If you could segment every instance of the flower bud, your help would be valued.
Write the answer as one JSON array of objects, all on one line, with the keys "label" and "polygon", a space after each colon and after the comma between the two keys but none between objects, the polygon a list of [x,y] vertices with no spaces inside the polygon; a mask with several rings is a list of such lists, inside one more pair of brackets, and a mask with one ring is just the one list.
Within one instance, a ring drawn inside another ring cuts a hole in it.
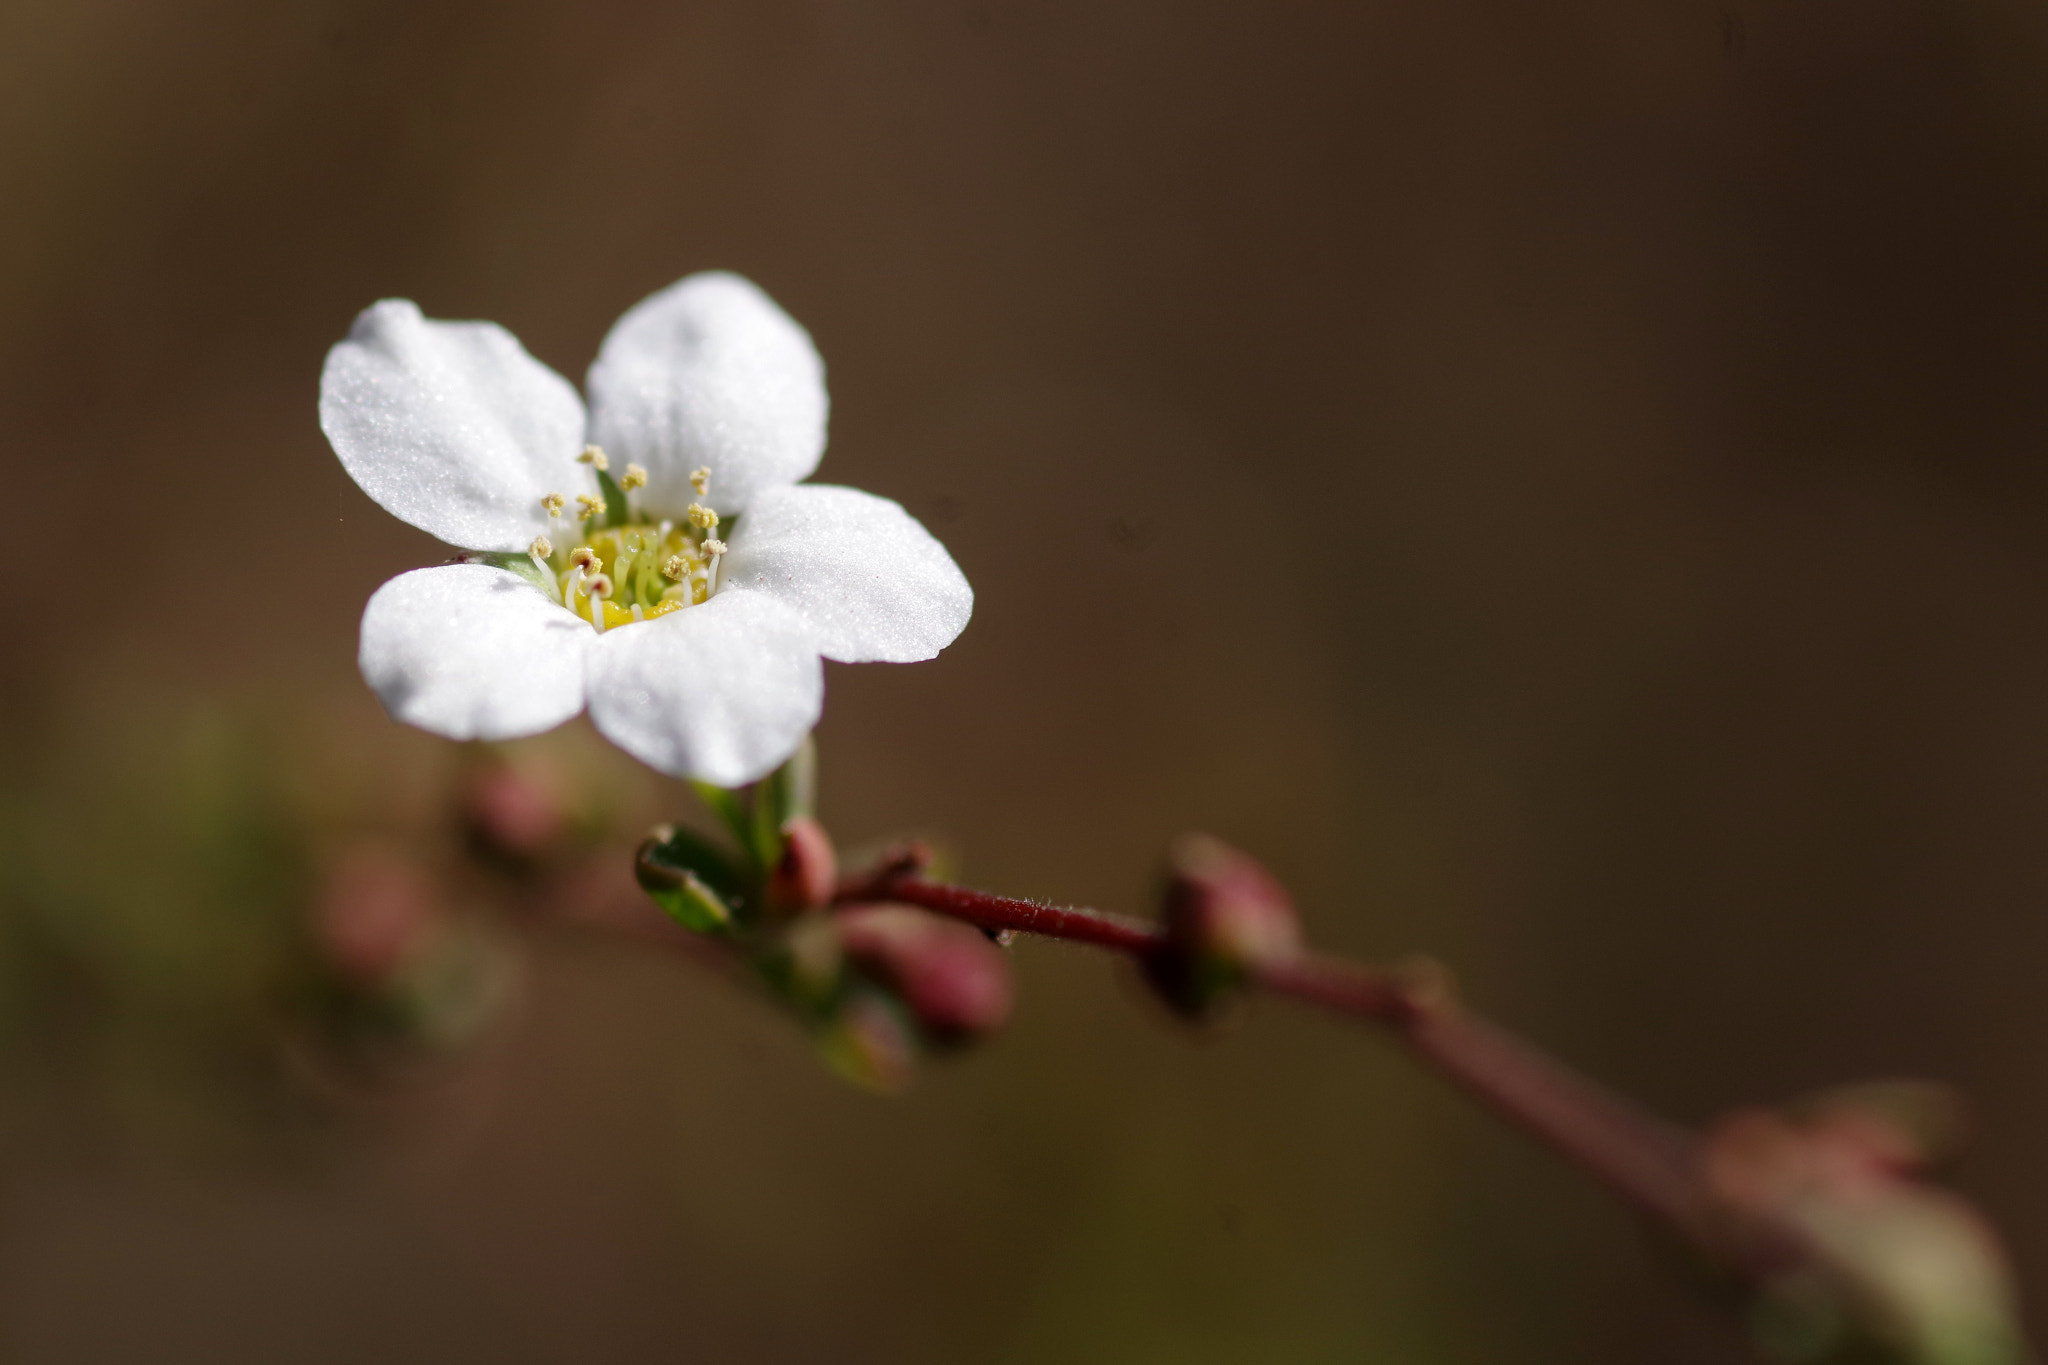
[{"label": "flower bud", "polygon": [[869,1090],[889,1095],[904,1090],[913,1077],[920,1050],[913,1028],[896,1005],[871,991],[854,994],[818,1032],[816,1044],[825,1062],[846,1079]]},{"label": "flower bud", "polygon": [[394,978],[442,919],[442,904],[428,873],[414,861],[392,851],[364,845],[345,854],[324,876],[314,905],[312,923],[313,936],[328,964],[349,980],[361,985],[381,985]]},{"label": "flower bud", "polygon": [[1970,1122],[1961,1095],[1941,1084],[1901,1079],[1869,1082],[1837,1087],[1797,1102],[1790,1111],[1818,1136],[1825,1136],[1840,1149],[1856,1151],[1871,1166],[1899,1175],[1915,1174],[1945,1162],[1964,1145]]},{"label": "flower bud", "polygon": [[1013,1003],[1009,957],[976,927],[907,905],[880,903],[848,907],[834,917],[846,957],[873,979],[897,993],[925,1031],[937,1041],[962,1042],[993,1032],[1006,1021]]},{"label": "flower bud", "polygon": [[[1996,1233],[1974,1208],[1950,1192],[1910,1177],[1909,1126],[1895,1120],[1900,1111],[1919,1118],[1946,1104],[1934,1088],[1888,1085],[1835,1092],[1782,1113],[1758,1109],[1733,1114],[1708,1133],[1702,1172],[1724,1215],[1722,1252],[1747,1267],[1758,1292],[1752,1320],[1767,1351],[1789,1358],[2007,1362],[2024,1359],[2009,1269]],[[1771,1236],[1772,1228],[1787,1230],[1794,1240]]]},{"label": "flower bud", "polygon": [[475,848],[483,854],[516,865],[530,865],[552,852],[568,831],[571,822],[567,811],[546,784],[508,763],[492,762],[479,766],[467,780],[461,795],[463,824]]},{"label": "flower bud", "polygon": [[1261,967],[1293,959],[1303,950],[1299,924],[1287,891],[1257,862],[1213,837],[1190,833],[1177,840],[1168,853],[1168,879],[1162,903],[1166,943],[1143,963],[1148,979],[1177,1010],[1195,1017],[1214,1013],[1235,989],[1247,982]]},{"label": "flower bud", "polygon": [[781,824],[781,856],[770,873],[764,890],[770,913],[786,918],[829,905],[837,886],[837,861],[829,834],[815,818],[802,814]]}]

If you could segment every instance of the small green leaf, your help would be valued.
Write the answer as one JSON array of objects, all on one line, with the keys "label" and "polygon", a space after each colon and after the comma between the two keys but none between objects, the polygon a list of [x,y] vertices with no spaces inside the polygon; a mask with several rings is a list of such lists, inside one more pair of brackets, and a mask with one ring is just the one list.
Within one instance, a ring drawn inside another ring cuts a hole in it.
[{"label": "small green leaf", "polygon": [[635,859],[636,874],[643,889],[665,912],[689,929],[702,933],[730,932],[738,909],[744,904],[742,879],[724,852],[691,831],[665,825],[657,829],[641,847]]},{"label": "small green leaf", "polygon": [[513,573],[545,593],[553,594],[553,585],[536,564],[531,554],[523,552],[471,552],[457,557],[453,562],[481,563]]},{"label": "small green leaf", "polygon": [[723,898],[736,904],[744,899],[747,888],[747,878],[730,853],[707,837],[686,827],[666,823],[652,832],[657,846],[654,854],[665,866],[693,872]]},{"label": "small green leaf", "polygon": [[595,472],[605,503],[605,514],[606,524],[611,527],[623,527],[631,520],[625,493],[606,469],[599,468]]}]

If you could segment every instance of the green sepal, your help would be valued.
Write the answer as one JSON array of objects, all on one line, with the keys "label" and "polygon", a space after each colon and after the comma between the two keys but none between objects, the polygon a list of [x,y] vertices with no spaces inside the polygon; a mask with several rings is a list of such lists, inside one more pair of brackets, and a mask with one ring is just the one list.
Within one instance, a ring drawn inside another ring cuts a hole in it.
[{"label": "green sepal", "polygon": [[700,781],[693,781],[689,784],[702,801],[718,817],[742,848],[747,850],[751,858],[754,847],[751,820],[736,791]]},{"label": "green sepal", "polygon": [[791,819],[812,814],[815,802],[816,776],[816,749],[809,733],[786,762],[755,785],[752,792],[752,835],[743,835],[763,870],[772,870],[781,862],[783,851],[782,829]]},{"label": "green sepal", "polygon": [[700,933],[726,933],[732,931],[737,914],[745,907],[744,881],[724,852],[692,831],[673,826],[658,827],[642,845],[635,858],[636,875],[643,889],[663,910],[685,927]]},{"label": "green sepal", "polygon": [[827,1018],[838,1004],[848,984],[841,945],[830,917],[810,916],[790,926],[789,931],[753,957],[752,964],[762,983],[791,1009],[814,1024]]},{"label": "green sepal", "polygon": [[475,552],[457,558],[456,562],[481,563],[513,573],[543,592],[554,595],[554,584],[535,562],[532,554],[525,552]]},{"label": "green sepal", "polygon": [[608,527],[622,527],[627,525],[631,519],[625,493],[606,469],[599,468],[594,471],[605,502],[605,519]]}]

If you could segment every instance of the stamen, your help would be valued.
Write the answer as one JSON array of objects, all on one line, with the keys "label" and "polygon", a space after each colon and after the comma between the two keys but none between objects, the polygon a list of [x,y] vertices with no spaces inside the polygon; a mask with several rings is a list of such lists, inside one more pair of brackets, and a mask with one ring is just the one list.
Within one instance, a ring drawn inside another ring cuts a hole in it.
[{"label": "stamen", "polygon": [[577,462],[589,465],[600,471],[606,471],[609,467],[608,458],[601,448],[595,445],[586,445],[582,453],[577,456]]},{"label": "stamen", "polygon": [[[577,494],[572,514],[582,525],[571,524],[568,532],[536,536],[526,549],[555,601],[600,632],[626,624],[645,622],[709,600],[720,586],[720,564],[731,548],[714,534],[723,518],[703,503],[692,503],[683,518],[650,524],[631,514],[616,525],[605,522],[609,509],[603,497]],[[629,463],[617,478],[618,487],[629,493],[649,487],[651,476],[643,466]],[[563,494],[550,493],[542,505],[558,516],[566,506]],[[602,449],[587,446],[584,462],[605,470]],[[691,477],[701,496],[708,488],[709,468],[701,468]]]},{"label": "stamen", "polygon": [[553,554],[552,544],[545,535],[537,536],[529,548],[529,556],[554,599],[558,603],[563,601],[557,577],[545,561]]},{"label": "stamen", "polygon": [[620,488],[625,492],[645,486],[648,481],[648,473],[644,468],[636,463],[629,463],[619,481]]},{"label": "stamen", "polygon": [[690,483],[699,497],[708,496],[711,472],[708,466],[696,469],[690,476]]}]

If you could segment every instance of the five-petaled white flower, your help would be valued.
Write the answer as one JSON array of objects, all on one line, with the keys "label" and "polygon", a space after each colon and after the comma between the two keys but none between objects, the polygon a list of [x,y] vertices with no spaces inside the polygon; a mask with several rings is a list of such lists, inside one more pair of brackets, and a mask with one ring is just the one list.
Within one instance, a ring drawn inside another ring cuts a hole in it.
[{"label": "five-petaled white flower", "polygon": [[808,334],[752,283],[727,273],[693,275],[637,304],[613,326],[588,374],[589,412],[572,386],[493,323],[428,321],[411,301],[385,300],[366,310],[325,361],[320,422],[350,476],[393,515],[468,552],[453,563],[401,574],[374,593],[363,616],[358,663],[393,717],[451,738],[505,739],[547,730],[588,708],[601,733],[657,770],[730,786],[756,779],[786,759],[819,718],[823,696],[822,660],[906,662],[930,658],[959,635],[971,614],[972,590],[942,545],[895,502],[847,487],[805,484],[824,448],[827,405],[822,364]]}]

